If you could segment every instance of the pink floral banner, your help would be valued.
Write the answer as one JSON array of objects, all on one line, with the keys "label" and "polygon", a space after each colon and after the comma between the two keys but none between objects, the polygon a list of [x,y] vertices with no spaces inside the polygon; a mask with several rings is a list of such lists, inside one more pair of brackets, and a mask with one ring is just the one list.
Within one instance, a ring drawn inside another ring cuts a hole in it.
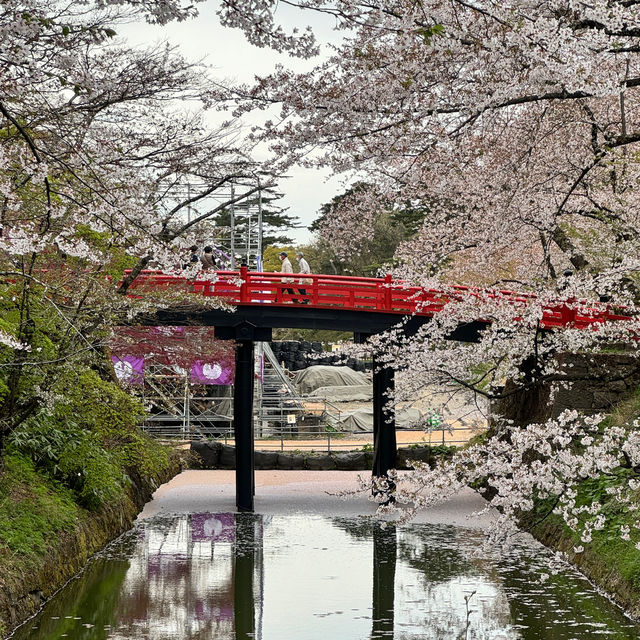
[{"label": "pink floral banner", "polygon": [[113,355],[112,359],[114,366],[115,373],[120,383],[127,385],[140,385],[144,383],[144,358],[135,356],[127,355],[117,356]]},{"label": "pink floral banner", "polygon": [[220,362],[202,362],[196,359],[191,368],[191,382],[194,383],[214,385],[232,385],[234,380],[234,368],[230,363]]}]

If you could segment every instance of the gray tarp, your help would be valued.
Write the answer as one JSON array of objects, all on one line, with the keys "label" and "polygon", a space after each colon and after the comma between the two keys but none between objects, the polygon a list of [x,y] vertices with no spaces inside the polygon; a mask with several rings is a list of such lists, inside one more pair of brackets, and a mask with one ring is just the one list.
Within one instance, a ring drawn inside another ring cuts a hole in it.
[{"label": "gray tarp", "polygon": [[373,388],[371,383],[364,385],[340,386],[331,386],[321,387],[308,394],[310,398],[318,398],[327,400],[333,402],[371,401],[373,397]]},{"label": "gray tarp", "polygon": [[[344,417],[339,424],[339,428],[344,431],[373,431],[373,409],[363,408],[351,412]],[[409,428],[416,425],[419,422],[422,415],[418,409],[411,408],[396,410],[396,428]]]},{"label": "gray tarp", "polygon": [[344,366],[315,365],[299,371],[295,374],[294,383],[298,391],[302,395],[307,395],[316,390],[322,387],[341,386],[357,386],[369,384],[371,383],[365,374]]}]

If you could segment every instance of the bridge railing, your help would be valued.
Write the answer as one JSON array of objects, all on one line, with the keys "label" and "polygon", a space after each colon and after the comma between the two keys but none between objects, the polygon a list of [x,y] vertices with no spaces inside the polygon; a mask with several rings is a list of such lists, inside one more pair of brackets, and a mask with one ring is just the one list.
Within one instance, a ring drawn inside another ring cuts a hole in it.
[{"label": "bridge railing", "polygon": [[429,290],[395,281],[389,275],[384,278],[355,277],[320,274],[287,274],[249,271],[245,267],[238,271],[215,271],[215,279],[203,279],[188,280],[179,276],[173,276],[154,271],[142,271],[129,288],[133,295],[170,290],[181,290],[209,297],[219,297],[232,304],[251,305],[273,304],[278,305],[305,303],[315,307],[334,307],[348,309],[378,311],[393,313],[430,315],[441,310],[449,298],[439,291]]},{"label": "bridge railing", "polygon": [[[419,287],[395,280],[389,275],[383,278],[376,278],[319,274],[289,274],[249,271],[245,266],[238,271],[216,271],[210,279],[205,277],[189,280],[180,276],[168,275],[158,271],[142,271],[130,286],[132,295],[171,290],[188,292],[208,297],[217,297],[235,305],[278,305],[305,304],[319,308],[336,308],[410,315],[430,316],[441,311],[450,301],[470,296],[485,299],[506,300],[517,308],[533,302],[537,296],[506,290],[493,290],[455,285],[446,291]],[[543,328],[573,327],[580,329],[610,321],[631,319],[625,310],[594,302],[572,300],[544,306],[541,322]],[[513,320],[519,320],[516,312]]]}]

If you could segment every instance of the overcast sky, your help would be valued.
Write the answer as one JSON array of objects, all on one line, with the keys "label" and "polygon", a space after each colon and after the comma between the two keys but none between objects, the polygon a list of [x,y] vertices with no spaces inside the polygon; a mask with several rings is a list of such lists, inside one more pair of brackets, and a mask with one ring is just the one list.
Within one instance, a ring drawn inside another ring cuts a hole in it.
[{"label": "overcast sky", "polygon": [[[221,27],[215,13],[217,2],[210,0],[198,6],[200,14],[196,19],[163,27],[141,24],[118,30],[131,44],[151,44],[163,41],[178,45],[183,55],[189,59],[203,60],[212,67],[212,73],[215,77],[249,83],[257,75],[265,75],[271,72],[277,63],[303,72],[319,60],[304,61],[280,54],[268,49],[261,49],[248,44],[240,30]],[[280,189],[284,196],[280,205],[290,208],[288,213],[299,217],[305,228],[291,232],[298,243],[306,243],[312,238],[306,228],[316,217],[319,207],[344,189],[340,179],[332,178],[328,180],[329,172],[295,167],[289,171],[290,178],[280,182]],[[296,20],[301,28],[311,18],[314,22],[314,28],[327,40],[338,37],[331,29],[330,19],[310,13],[302,14],[280,5],[278,16],[286,28],[293,26]],[[212,120],[219,116],[212,114]]]}]

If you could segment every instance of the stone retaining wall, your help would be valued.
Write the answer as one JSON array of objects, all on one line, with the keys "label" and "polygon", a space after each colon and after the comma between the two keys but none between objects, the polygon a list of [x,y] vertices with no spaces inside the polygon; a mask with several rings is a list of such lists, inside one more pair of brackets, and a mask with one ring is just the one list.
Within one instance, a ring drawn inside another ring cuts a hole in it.
[{"label": "stone retaining wall", "polygon": [[[254,455],[255,468],[262,470],[273,470],[277,469],[292,470],[355,470],[370,471],[373,466],[373,451],[363,451],[320,453],[295,451],[291,452],[272,452],[256,451]],[[217,442],[193,441],[191,445],[191,451],[198,455],[201,462],[201,468],[208,469],[235,469],[235,447]],[[443,452],[441,448],[436,449],[426,446],[398,450],[397,469],[409,469],[408,460],[416,460],[430,464],[444,455],[450,450],[448,448]]]},{"label": "stone retaining wall", "polygon": [[[607,413],[619,402],[640,386],[640,362],[637,357],[623,353],[615,354],[583,354],[563,353],[556,356],[560,368],[559,375],[566,378],[553,398],[551,392],[552,382],[537,385],[525,391],[516,391],[491,405],[491,413],[502,415],[520,425],[543,422],[550,418],[555,418],[566,409],[575,409],[586,414]],[[516,388],[509,382],[505,387],[505,392]]]},{"label": "stone retaining wall", "polygon": [[36,572],[25,572],[20,582],[4,585],[0,593],[0,637],[5,637],[6,631],[11,630],[37,612],[62,586],[82,569],[90,557],[102,549],[110,542],[131,528],[134,520],[160,484],[167,482],[183,470],[185,460],[176,456],[164,474],[154,480],[137,476],[132,478],[132,483],[126,497],[118,507],[108,506],[97,512],[89,512],[83,520],[78,522],[74,530],[67,533],[57,544],[53,544]]}]

